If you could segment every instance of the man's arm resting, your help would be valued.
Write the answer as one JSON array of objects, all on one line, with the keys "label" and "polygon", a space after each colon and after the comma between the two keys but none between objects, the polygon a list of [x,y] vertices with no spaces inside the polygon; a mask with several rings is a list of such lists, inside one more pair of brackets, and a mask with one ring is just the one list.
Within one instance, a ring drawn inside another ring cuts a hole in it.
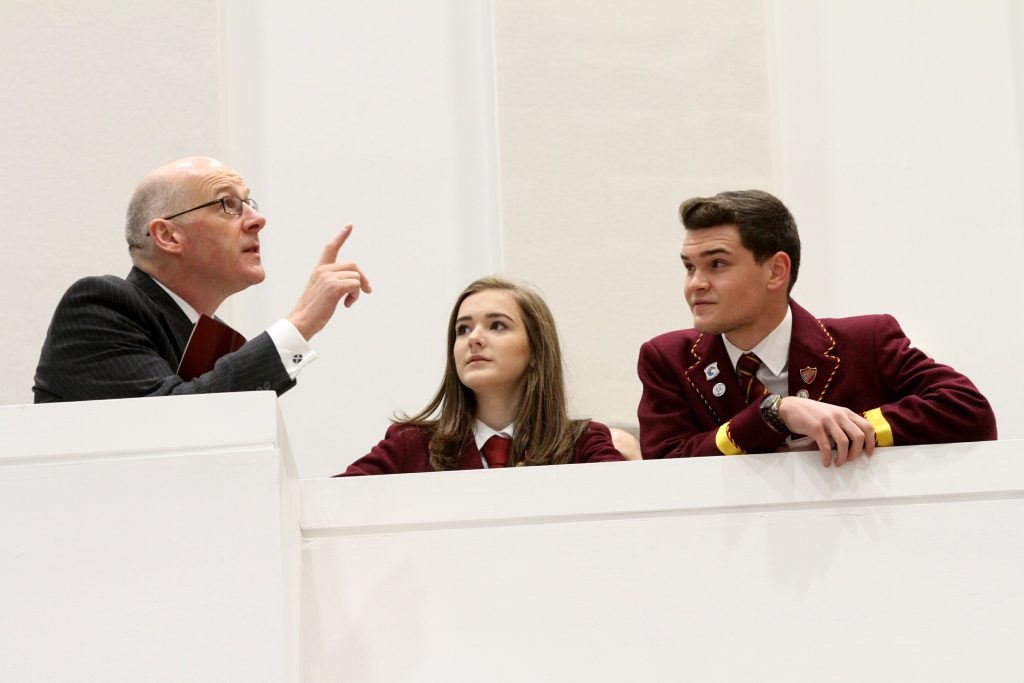
[{"label": "man's arm resting", "polygon": [[996,420],[990,404],[969,378],[950,367],[935,361],[913,346],[893,316],[880,316],[874,331],[874,354],[878,361],[878,368],[887,390],[887,397],[877,408],[889,426],[893,445],[905,445],[990,440],[998,438]]},{"label": "man's arm resting", "polygon": [[703,405],[692,405],[687,396],[694,394],[683,385],[688,381],[683,373],[666,361],[660,350],[648,341],[641,348],[638,364],[638,374],[644,387],[638,410],[641,446],[644,458],[686,457],[773,451],[785,438],[765,423],[756,404],[747,407],[735,415],[724,425],[706,428],[699,424],[695,410],[711,412]]},{"label": "man's arm resting", "polygon": [[87,400],[270,389],[281,393],[295,384],[285,369],[270,337],[264,333],[249,341],[237,351],[218,360],[213,370],[185,383],[176,373],[176,348],[161,314],[122,282],[92,278],[72,286],[58,306],[41,355],[36,377],[36,400]]}]

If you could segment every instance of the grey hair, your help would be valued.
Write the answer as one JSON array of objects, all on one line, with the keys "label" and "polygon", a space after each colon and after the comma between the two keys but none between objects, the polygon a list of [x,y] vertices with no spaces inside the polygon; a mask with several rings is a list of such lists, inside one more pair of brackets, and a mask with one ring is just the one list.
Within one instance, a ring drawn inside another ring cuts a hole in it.
[{"label": "grey hair", "polygon": [[[147,237],[149,233],[148,224],[152,220],[180,210],[186,198],[185,190],[165,174],[154,174],[143,179],[135,190],[128,205],[125,229],[125,236],[131,256],[147,258],[153,256],[152,243]],[[182,221],[186,220],[188,216],[183,216]]]}]

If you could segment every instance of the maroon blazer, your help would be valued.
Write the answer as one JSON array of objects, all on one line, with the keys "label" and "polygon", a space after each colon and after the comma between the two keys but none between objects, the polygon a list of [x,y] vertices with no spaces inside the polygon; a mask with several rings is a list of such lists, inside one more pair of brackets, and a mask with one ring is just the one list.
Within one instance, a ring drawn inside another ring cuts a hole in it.
[{"label": "maroon blazer", "polygon": [[[406,473],[433,471],[429,462],[429,434],[424,428],[409,425],[393,424],[388,428],[385,438],[366,455],[350,465],[341,476]],[[601,462],[625,460],[612,443],[609,429],[599,422],[591,421],[577,442],[570,463]],[[461,453],[457,469],[462,470],[483,468],[480,452],[473,439],[469,438]]]},{"label": "maroon blazer", "polygon": [[[892,445],[957,442],[996,439],[996,421],[990,405],[969,379],[914,348],[892,315],[876,315],[818,320],[790,299],[793,323],[788,363],[789,396],[806,389],[809,398],[846,407],[859,414],[878,408],[892,431]],[[786,437],[773,430],[760,415],[758,401],[746,406],[741,399],[736,374],[720,335],[705,335],[691,329],[665,333],[642,345],[637,370],[644,388],[638,410],[641,448],[645,458],[679,457],[723,454],[715,442],[719,426],[729,422],[728,433],[733,443],[744,452],[771,452],[781,445]],[[713,386],[722,382],[727,390],[720,398],[714,395]],[[708,379],[706,368],[717,361],[718,375]]]}]

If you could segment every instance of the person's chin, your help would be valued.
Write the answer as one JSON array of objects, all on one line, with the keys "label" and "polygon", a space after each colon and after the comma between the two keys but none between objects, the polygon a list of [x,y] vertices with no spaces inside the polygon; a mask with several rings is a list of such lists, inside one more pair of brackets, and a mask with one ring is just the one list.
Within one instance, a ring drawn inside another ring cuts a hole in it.
[{"label": "person's chin", "polygon": [[473,373],[473,372],[464,367],[458,370],[457,375],[461,384],[470,390],[474,390],[477,383],[477,379]]},{"label": "person's chin", "polygon": [[474,392],[488,389],[496,383],[494,377],[483,369],[465,368],[460,376],[461,383],[469,389]]},{"label": "person's chin", "polygon": [[709,317],[701,316],[694,316],[693,323],[694,329],[703,334],[716,335],[724,332],[723,326]]}]

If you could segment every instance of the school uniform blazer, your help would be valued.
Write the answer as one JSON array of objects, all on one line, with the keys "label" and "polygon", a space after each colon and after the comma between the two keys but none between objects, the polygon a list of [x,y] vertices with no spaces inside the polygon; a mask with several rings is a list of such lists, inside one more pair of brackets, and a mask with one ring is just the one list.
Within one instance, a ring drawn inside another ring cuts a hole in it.
[{"label": "school uniform blazer", "polygon": [[[996,421],[990,405],[969,379],[914,348],[892,315],[876,315],[818,320],[790,299],[793,326],[788,360],[789,396],[805,390],[808,398],[842,406],[864,415],[875,428],[877,445],[904,445],[996,439]],[[704,335],[692,329],[665,333],[642,345],[637,368],[644,389],[638,409],[641,448],[645,458],[655,458],[769,452],[780,446],[786,437],[772,429],[761,416],[758,401],[746,406],[740,395],[738,380],[720,335]]]},{"label": "school uniform blazer", "polygon": [[[385,438],[372,449],[370,453],[351,464],[341,476],[407,473],[432,471],[429,461],[429,434],[425,428],[409,425],[393,424],[388,428]],[[609,429],[602,423],[591,421],[577,441],[570,463],[605,462],[625,460],[612,443]],[[473,438],[468,438],[462,450],[456,470],[483,469],[480,452]]]},{"label": "school uniform blazer", "polygon": [[265,331],[238,350],[219,359],[212,370],[186,383],[175,372],[194,326],[173,299],[146,273],[133,267],[126,280],[112,275],[84,278],[72,284],[57,306],[42,349],[35,376],[33,390],[35,403],[272,389],[281,394],[296,383],[290,379],[269,336]]}]

